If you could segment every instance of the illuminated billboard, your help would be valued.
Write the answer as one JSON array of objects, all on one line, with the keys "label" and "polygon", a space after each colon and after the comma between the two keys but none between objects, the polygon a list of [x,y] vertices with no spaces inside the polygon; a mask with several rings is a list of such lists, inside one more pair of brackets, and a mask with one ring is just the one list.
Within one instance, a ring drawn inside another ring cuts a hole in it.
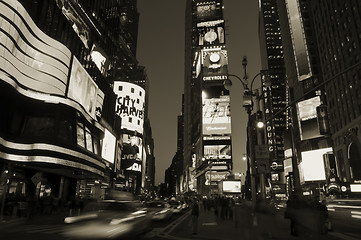
[{"label": "illuminated billboard", "polygon": [[226,179],[226,177],[230,175],[230,172],[228,171],[208,171],[204,173],[206,181],[205,184],[206,185],[210,185],[211,182],[218,182],[222,180]]},{"label": "illuminated billboard", "polygon": [[198,45],[200,46],[204,46],[216,44],[223,44],[226,42],[225,41],[224,20],[214,20],[216,21],[211,21],[199,23],[197,25],[197,29]]},{"label": "illuminated billboard", "polygon": [[116,137],[112,134],[106,129],[105,128],[104,137],[102,143],[102,154],[101,152],[102,158],[103,158],[111,163],[113,163],[114,165],[115,153],[116,141]]},{"label": "illuminated billboard", "polygon": [[320,105],[320,98],[321,97],[317,96],[297,103],[297,110],[298,118],[300,129],[301,140],[311,139],[313,138],[320,137],[321,135],[319,129],[319,125],[317,119],[317,112],[316,108]]},{"label": "illuminated billboard", "polygon": [[93,44],[90,54],[93,61],[99,70],[104,76],[106,73],[110,68],[111,67],[109,59],[107,55],[102,48],[96,45],[98,44]]},{"label": "illuminated billboard", "polygon": [[223,193],[241,193],[241,181],[223,181],[222,183],[222,187]]},{"label": "illuminated billboard", "polygon": [[68,97],[76,101],[83,106],[86,111],[94,118],[95,118],[97,104],[98,92],[99,90],[97,85],[75,57],[73,57],[73,61],[71,69],[71,73],[69,82],[68,93]]},{"label": "illuminated billboard", "polygon": [[211,1],[197,2],[196,5],[196,9],[197,19],[199,22],[217,18],[222,18],[222,5],[220,1],[219,0],[217,1]]},{"label": "illuminated billboard", "polygon": [[303,26],[302,17],[300,13],[300,8],[298,0],[286,0],[289,22],[289,26],[292,38],[293,47],[296,66],[299,81],[302,81],[312,76],[310,61],[308,53],[307,45]]},{"label": "illuminated billboard", "polygon": [[215,160],[230,159],[232,158],[231,151],[231,145],[205,145],[204,148],[204,153],[203,155],[206,160],[210,160],[214,159]]},{"label": "illuminated billboard", "polygon": [[202,80],[205,81],[223,81],[227,79],[228,78],[227,73],[228,59],[227,50],[219,48],[212,48],[210,49],[202,49],[202,59],[201,64],[202,62],[203,75]]},{"label": "illuminated billboard", "polygon": [[203,135],[224,134],[231,134],[231,125],[230,102],[230,95],[225,95],[218,98],[212,98],[208,99],[204,98],[203,99],[202,113]]},{"label": "illuminated billboard", "polygon": [[300,166],[302,174],[300,174],[301,178],[303,177],[303,181],[305,182],[310,181],[322,181],[326,180],[325,168],[323,155],[326,153],[332,152],[332,148],[323,148],[321,149],[313,150],[309,151],[301,152],[302,161],[300,164]]},{"label": "illuminated billboard", "polygon": [[114,91],[117,96],[116,104],[116,108],[115,110],[117,115],[121,116],[121,129],[126,129],[132,131],[136,131],[141,134],[143,134],[144,113],[145,99],[145,90],[141,87],[135,84],[127,82],[119,81],[114,81]]},{"label": "illuminated billboard", "polygon": [[123,144],[121,168],[127,170],[140,172],[142,168],[143,153],[143,149],[142,138],[139,137],[126,134],[122,134],[123,140]]}]

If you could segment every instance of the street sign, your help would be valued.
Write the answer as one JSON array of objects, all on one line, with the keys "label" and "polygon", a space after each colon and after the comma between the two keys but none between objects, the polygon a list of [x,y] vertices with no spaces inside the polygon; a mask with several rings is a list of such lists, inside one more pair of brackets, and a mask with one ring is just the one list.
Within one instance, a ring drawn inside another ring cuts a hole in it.
[{"label": "street sign", "polygon": [[31,177],[31,181],[32,181],[34,185],[36,185],[40,182],[42,178],[42,174],[41,172],[37,172],[37,173],[32,176],[34,177]]},{"label": "street sign", "polygon": [[269,157],[269,153],[267,145],[256,145],[254,146],[255,152],[255,156],[256,160],[263,159],[267,159],[268,161]]}]

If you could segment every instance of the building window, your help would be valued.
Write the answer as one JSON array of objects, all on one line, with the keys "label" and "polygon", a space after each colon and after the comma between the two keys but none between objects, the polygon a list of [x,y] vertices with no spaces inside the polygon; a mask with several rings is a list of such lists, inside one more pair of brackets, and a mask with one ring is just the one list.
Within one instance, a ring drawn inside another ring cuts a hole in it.
[{"label": "building window", "polygon": [[131,93],[134,93],[134,88],[131,88]]},{"label": "building window", "polygon": [[55,130],[55,120],[53,117],[47,116],[29,116],[27,119],[23,132],[24,136],[40,137],[49,138],[54,136]]},{"label": "building window", "polygon": [[123,90],[123,86],[118,86],[118,91],[122,91]]}]

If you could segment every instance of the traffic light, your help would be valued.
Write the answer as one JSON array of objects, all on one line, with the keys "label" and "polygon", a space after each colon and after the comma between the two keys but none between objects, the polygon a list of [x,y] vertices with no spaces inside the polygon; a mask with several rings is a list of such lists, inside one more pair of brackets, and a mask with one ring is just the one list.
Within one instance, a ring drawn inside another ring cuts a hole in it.
[{"label": "traffic light", "polygon": [[260,110],[256,112],[256,123],[258,128],[262,128],[264,127],[263,116],[262,110],[261,112]]}]

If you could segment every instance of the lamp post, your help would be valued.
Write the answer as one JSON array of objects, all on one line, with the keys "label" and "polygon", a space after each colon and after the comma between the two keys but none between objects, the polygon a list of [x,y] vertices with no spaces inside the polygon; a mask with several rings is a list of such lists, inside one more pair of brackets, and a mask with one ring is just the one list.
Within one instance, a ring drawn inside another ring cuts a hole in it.
[{"label": "lamp post", "polygon": [[[252,89],[255,79],[260,75],[265,73],[265,71],[261,71],[254,76],[250,84],[250,88],[248,88],[248,77],[246,69],[247,65],[247,58],[248,57],[244,56],[242,62],[244,70],[244,75],[243,80],[236,75],[232,74],[228,74],[228,77],[235,77],[237,79],[241,82],[244,90],[243,99],[243,105],[248,115],[248,122],[251,123],[253,106],[253,97],[256,97],[257,103],[256,101],[257,113],[262,113],[260,109],[260,101],[262,97],[260,97],[257,90],[255,94]],[[251,188],[252,206],[253,212],[256,207],[256,172],[255,159],[253,151],[254,150],[253,137],[251,129],[251,124],[249,124],[247,135],[248,135],[248,140],[250,148],[249,154],[250,162]],[[266,198],[265,197],[264,174],[261,174],[261,188],[262,198]],[[228,78],[224,81],[224,87],[228,90],[231,88],[232,84],[231,80]],[[258,135],[257,140],[258,145],[263,144],[263,138],[259,129],[257,132]],[[259,125],[258,127],[264,127]]]}]

